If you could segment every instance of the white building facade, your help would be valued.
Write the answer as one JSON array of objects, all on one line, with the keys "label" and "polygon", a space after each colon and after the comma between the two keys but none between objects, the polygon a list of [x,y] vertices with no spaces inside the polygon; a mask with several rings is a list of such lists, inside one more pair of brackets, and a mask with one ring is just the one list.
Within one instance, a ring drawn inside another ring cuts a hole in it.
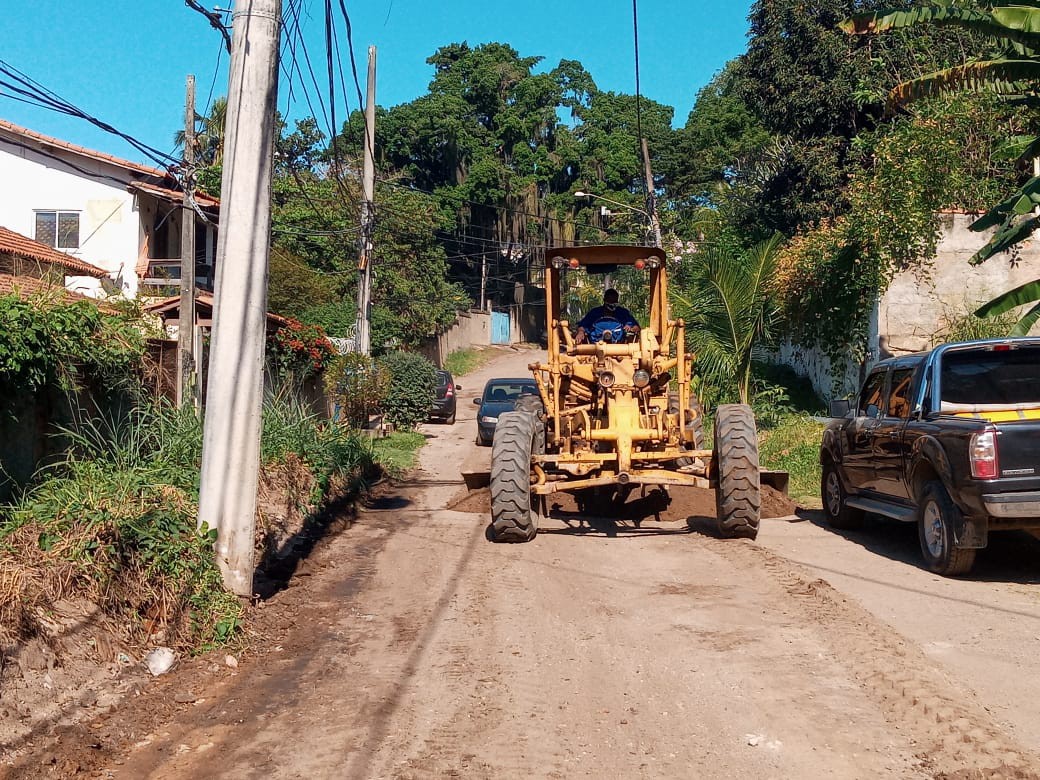
[{"label": "white building facade", "polygon": [[[108,278],[70,277],[67,288],[96,297],[116,293],[132,298],[148,294],[163,295],[178,284],[180,275],[181,195],[175,178],[167,172],[80,147],[0,120],[0,225],[107,271]],[[211,286],[219,202],[201,195],[196,199],[206,218],[195,215],[197,276],[201,286]]]}]

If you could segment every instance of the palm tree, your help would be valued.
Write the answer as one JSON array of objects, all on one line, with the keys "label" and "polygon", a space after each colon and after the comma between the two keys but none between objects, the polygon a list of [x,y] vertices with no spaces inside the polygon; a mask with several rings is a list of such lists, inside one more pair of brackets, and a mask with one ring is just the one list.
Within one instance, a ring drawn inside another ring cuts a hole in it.
[{"label": "palm tree", "polygon": [[[972,7],[951,4],[902,10],[888,9],[854,15],[839,25],[848,33],[865,34],[905,28],[926,24],[952,26],[987,35],[991,38],[998,55],[971,61],[899,84],[889,93],[889,105],[895,107],[930,96],[968,91],[993,93],[1015,104],[1034,109],[1040,106],[1040,0],[1017,0],[1013,2],[979,3]],[[1034,175],[1016,192],[973,223],[970,229],[979,232],[996,227],[994,235],[969,261],[975,266],[1028,238],[1040,225],[1040,175]],[[1040,301],[1040,278],[991,300],[975,312],[977,316],[996,316],[1026,304]],[[1016,324],[1010,335],[1025,335],[1040,317],[1040,303],[1036,303]],[[1021,156],[1026,159],[1040,157],[1039,137],[1025,140],[1021,146]]]},{"label": "palm tree", "polygon": [[[197,129],[195,141],[195,151],[196,163],[201,166],[210,166],[221,165],[226,124],[227,104],[227,97],[214,98],[207,116],[197,116]],[[185,131],[177,131],[174,141],[177,148],[182,148],[185,140]]]},{"label": "palm tree", "polygon": [[734,390],[741,404],[749,404],[753,388],[753,364],[771,343],[779,311],[777,303],[772,294],[772,280],[776,266],[777,253],[784,239],[779,233],[749,250],[742,250],[718,244],[691,256],[686,295],[674,293],[678,309],[687,321],[690,346],[696,354],[699,373],[713,387]]}]

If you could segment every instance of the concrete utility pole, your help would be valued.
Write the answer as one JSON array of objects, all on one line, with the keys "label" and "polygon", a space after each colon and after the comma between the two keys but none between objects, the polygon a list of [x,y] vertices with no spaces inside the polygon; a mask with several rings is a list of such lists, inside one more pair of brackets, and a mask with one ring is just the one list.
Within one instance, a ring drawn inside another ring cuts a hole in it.
[{"label": "concrete utility pole", "polygon": [[357,303],[357,325],[356,329],[357,349],[361,354],[369,355],[371,350],[370,335],[371,265],[373,257],[373,234],[375,214],[374,195],[375,172],[374,167],[376,67],[376,47],[370,46],[368,50],[368,76],[365,115],[365,139],[363,173],[363,197],[361,217],[361,244],[358,268],[360,272],[358,284]]},{"label": "concrete utility pole", "polygon": [[252,596],[254,531],[258,481],[266,317],[266,301],[271,217],[270,213],[281,10],[281,0],[236,0],[233,13],[233,39],[230,69],[216,276],[214,322],[210,354],[200,492],[199,523],[218,530],[215,552],[226,586],[240,596]]},{"label": "concrete utility pole", "polygon": [[487,255],[486,251],[482,256],[480,290],[480,311],[486,311],[487,307],[486,291],[487,279]]},{"label": "concrete utility pole", "polygon": [[644,166],[644,173],[647,191],[647,211],[650,217],[655,239],[655,247],[661,248],[663,243],[661,229],[656,206],[656,197],[654,191],[654,183],[647,142],[645,138],[642,138],[641,143]]},{"label": "concrete utility pole", "polygon": [[177,363],[177,402],[180,407],[186,404],[197,405],[198,376],[195,349],[195,290],[196,282],[195,267],[195,214],[193,202],[194,180],[195,110],[195,75],[187,75],[186,87],[185,122],[183,165],[183,185],[181,247],[180,292]]}]

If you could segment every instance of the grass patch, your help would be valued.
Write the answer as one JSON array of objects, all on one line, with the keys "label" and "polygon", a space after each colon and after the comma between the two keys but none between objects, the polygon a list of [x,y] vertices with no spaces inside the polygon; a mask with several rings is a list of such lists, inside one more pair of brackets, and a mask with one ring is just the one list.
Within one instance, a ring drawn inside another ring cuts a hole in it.
[{"label": "grass patch", "polygon": [[195,416],[164,405],[141,404],[122,418],[83,420],[76,428],[61,432],[73,445],[63,461],[47,468],[13,504],[0,509],[0,622],[22,637],[39,633],[38,617],[59,599],[84,597],[97,605],[121,627],[124,640],[135,644],[161,629],[169,646],[192,651],[229,641],[239,625],[242,610],[237,597],[225,591],[211,551],[215,533],[196,530],[199,455],[201,451],[201,426]]},{"label": "grass patch", "polygon": [[[225,589],[212,552],[216,532],[196,529],[203,425],[194,413],[144,401],[118,419],[88,418],[60,434],[72,445],[64,459],[42,471],[12,504],[0,506],[0,641],[23,639],[41,632],[40,617],[61,599],[86,599],[97,605],[132,646],[161,631],[166,645],[190,653],[234,641],[242,616],[239,599]],[[352,430],[327,422],[287,392],[265,398],[261,447],[264,471],[284,467],[302,474],[291,486],[300,488],[299,496],[286,495],[303,514],[318,511],[331,499],[355,493],[372,473],[377,456],[369,442]],[[390,467],[408,468],[424,438],[417,434],[399,434],[382,459]]]},{"label": "grass patch", "polygon": [[261,459],[264,464],[288,463],[293,457],[304,463],[315,479],[315,494],[311,496],[311,504],[318,505],[337,489],[355,490],[375,463],[374,452],[359,434],[343,426],[328,422],[292,394],[284,391],[268,395],[264,402],[261,444]]},{"label": "grass patch", "polygon": [[419,432],[396,432],[386,437],[372,440],[372,448],[375,459],[390,475],[395,476],[414,467],[417,461],[419,451],[425,444],[425,437]]},{"label": "grass patch", "polygon": [[783,416],[777,426],[767,431],[760,431],[760,460],[763,468],[788,471],[790,475],[789,493],[794,500],[801,504],[818,506],[820,498],[820,476],[819,451],[824,425],[816,421],[810,415],[794,413]]},{"label": "grass patch", "polygon": [[490,359],[491,354],[488,350],[472,348],[467,348],[450,353],[445,359],[444,368],[456,378],[470,373],[480,367]]}]

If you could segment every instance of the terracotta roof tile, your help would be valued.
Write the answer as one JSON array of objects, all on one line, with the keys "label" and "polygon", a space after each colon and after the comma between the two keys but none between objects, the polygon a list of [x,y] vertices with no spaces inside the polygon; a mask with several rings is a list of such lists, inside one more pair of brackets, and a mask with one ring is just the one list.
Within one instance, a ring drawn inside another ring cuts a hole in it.
[{"label": "terracotta roof tile", "polygon": [[99,278],[109,275],[105,270],[22,235],[6,228],[0,226],[0,253],[8,253],[50,264],[61,266],[75,275],[88,276]]},{"label": "terracotta roof tile", "polygon": [[[180,203],[183,196],[182,191],[167,188],[141,182],[131,182],[128,186],[128,190],[145,192],[159,198]],[[220,203],[219,199],[214,198],[203,193],[197,191],[195,198],[198,205],[204,208],[219,208]]]},{"label": "terracotta roof tile", "polygon": [[[146,312],[157,314],[161,316],[179,312],[180,296],[174,296],[156,301],[143,307]],[[212,311],[214,303],[213,294],[201,292],[196,294],[196,304]],[[267,312],[268,325],[284,326],[289,324],[290,320],[274,313]]]},{"label": "terracotta roof tile", "polygon": [[30,130],[5,120],[0,120],[0,132],[15,135],[40,144],[66,150],[77,155],[112,164],[142,174],[164,178],[168,175],[166,171],[146,166],[71,143]]},{"label": "terracotta roof tile", "polygon": [[24,299],[36,296],[53,296],[67,302],[90,301],[106,312],[115,312],[114,308],[103,301],[72,291],[53,283],[32,277],[20,276],[14,276],[7,274],[0,274],[0,295],[17,294]]}]

